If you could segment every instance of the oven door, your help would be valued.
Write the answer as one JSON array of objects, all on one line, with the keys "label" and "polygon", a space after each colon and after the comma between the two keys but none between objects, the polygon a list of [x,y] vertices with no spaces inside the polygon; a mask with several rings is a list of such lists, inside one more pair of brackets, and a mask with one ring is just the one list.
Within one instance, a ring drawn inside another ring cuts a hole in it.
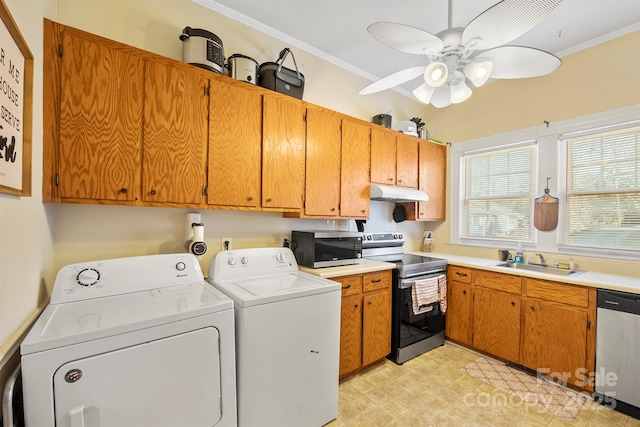
[{"label": "oven door", "polygon": [[[435,273],[404,279],[398,279],[397,285],[393,291],[392,347],[392,355],[395,354],[395,363],[402,363],[409,358],[427,350],[443,344],[444,340],[445,317],[440,310],[440,304],[437,302],[433,304],[431,310],[420,314],[415,314],[413,308],[412,288],[416,281],[438,277],[445,272],[440,271]],[[433,339],[433,343],[426,342]]]}]

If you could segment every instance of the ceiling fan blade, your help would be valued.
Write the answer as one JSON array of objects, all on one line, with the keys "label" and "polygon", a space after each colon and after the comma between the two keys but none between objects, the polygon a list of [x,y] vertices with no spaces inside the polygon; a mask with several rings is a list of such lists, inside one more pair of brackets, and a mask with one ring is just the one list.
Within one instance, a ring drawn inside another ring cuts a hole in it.
[{"label": "ceiling fan blade", "polygon": [[563,0],[503,0],[483,12],[467,25],[463,33],[462,41],[465,45],[475,39],[471,46],[475,50],[482,50],[497,47],[516,39],[534,27],[550,14],[554,8],[560,4]]},{"label": "ceiling fan blade", "polygon": [[503,46],[480,53],[482,58],[486,58],[493,63],[493,67],[490,78],[501,79],[507,79],[526,78],[540,76],[551,73],[561,65],[561,59],[552,54],[535,48],[516,46]]},{"label": "ceiling fan blade", "polygon": [[390,22],[377,22],[368,26],[367,30],[372,36],[382,43],[390,47],[406,53],[415,54],[421,54],[436,53],[442,50],[443,46],[443,42],[436,36],[417,28],[402,24]]},{"label": "ceiling fan blade", "polygon": [[419,76],[423,75],[426,68],[426,66],[418,66],[401,70],[376,81],[362,89],[359,93],[361,95],[366,95],[378,92],[407,82]]}]

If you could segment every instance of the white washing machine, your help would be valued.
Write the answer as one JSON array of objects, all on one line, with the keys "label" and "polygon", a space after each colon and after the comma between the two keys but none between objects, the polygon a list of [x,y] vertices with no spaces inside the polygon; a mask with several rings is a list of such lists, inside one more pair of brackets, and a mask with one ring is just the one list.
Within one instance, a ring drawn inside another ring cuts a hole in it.
[{"label": "white washing machine", "polygon": [[321,426],[336,418],[338,411],[339,354],[341,287],[339,283],[299,271],[293,253],[287,248],[257,248],[222,252],[216,254],[210,265],[207,280],[224,293],[234,300],[236,324],[236,353],[238,408],[238,424],[243,427],[284,427]]},{"label": "white washing machine", "polygon": [[68,265],[58,272],[50,302],[21,345],[25,418],[27,427],[64,426],[102,427],[181,426],[237,426],[233,301],[205,282],[197,259],[192,254],[168,254],[115,259]]}]

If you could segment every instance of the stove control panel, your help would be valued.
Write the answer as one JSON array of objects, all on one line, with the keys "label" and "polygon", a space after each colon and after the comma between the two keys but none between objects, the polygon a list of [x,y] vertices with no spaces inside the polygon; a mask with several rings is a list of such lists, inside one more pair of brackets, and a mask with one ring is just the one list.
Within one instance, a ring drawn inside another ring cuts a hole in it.
[{"label": "stove control panel", "polygon": [[370,233],[363,233],[362,238],[363,243],[363,247],[375,245],[378,246],[384,245],[391,246],[400,246],[404,244],[405,240],[404,235],[400,232],[374,232]]}]

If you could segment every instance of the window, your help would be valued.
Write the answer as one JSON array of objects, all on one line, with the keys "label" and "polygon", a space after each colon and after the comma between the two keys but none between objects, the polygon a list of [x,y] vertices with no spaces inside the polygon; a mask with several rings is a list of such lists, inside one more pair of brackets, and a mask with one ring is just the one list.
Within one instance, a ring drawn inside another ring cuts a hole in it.
[{"label": "window", "polygon": [[560,170],[561,189],[565,204],[561,217],[562,221],[558,237],[560,246],[589,250],[627,252],[640,252],[640,125],[637,121],[615,126],[613,130],[594,129],[559,136],[565,170]]},{"label": "window", "polygon": [[525,142],[466,152],[461,155],[461,171],[463,176],[461,182],[461,217],[459,234],[461,241],[469,243],[475,242],[513,242],[532,243],[534,234],[532,227],[532,201],[534,197],[536,177],[536,165],[537,151],[535,141]]}]

